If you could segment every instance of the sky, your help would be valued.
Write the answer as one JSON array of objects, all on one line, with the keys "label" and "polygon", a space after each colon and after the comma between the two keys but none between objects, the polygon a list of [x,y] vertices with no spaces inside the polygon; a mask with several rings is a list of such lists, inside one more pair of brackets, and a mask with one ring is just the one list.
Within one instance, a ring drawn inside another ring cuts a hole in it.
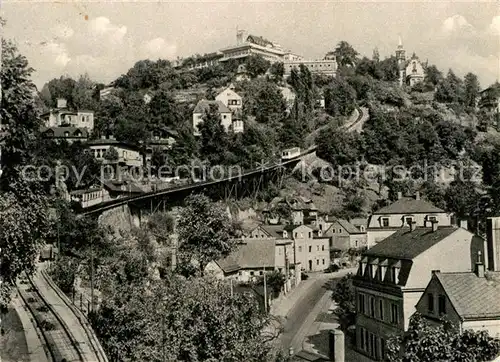
[{"label": "sky", "polygon": [[500,77],[500,2],[488,1],[472,2],[388,1],[283,1],[279,2],[238,0],[214,1],[118,1],[108,0],[80,2],[65,0],[55,2],[3,0],[1,4],[1,16],[8,22],[3,29],[3,36],[16,42],[21,53],[27,57],[30,64],[36,71],[32,77],[39,89],[50,79],[66,75],[76,78],[85,72],[96,82],[109,83],[132,67],[135,62],[142,59],[171,59],[215,51],[236,43],[236,28],[243,29],[249,33],[265,37],[306,58],[320,59],[341,40],[349,42],[361,55],[371,57],[374,47],[378,48],[381,58],[394,54],[400,35],[408,57],[415,53],[422,60],[433,64],[446,73],[450,67],[461,77],[469,71],[477,74],[483,89]]}]

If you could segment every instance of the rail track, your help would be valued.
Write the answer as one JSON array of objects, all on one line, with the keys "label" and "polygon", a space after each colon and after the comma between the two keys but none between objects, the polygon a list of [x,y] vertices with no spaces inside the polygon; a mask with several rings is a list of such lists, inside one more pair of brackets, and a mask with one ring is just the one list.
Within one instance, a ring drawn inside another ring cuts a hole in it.
[{"label": "rail track", "polygon": [[63,361],[72,362],[109,362],[85,317],[71,303],[67,297],[61,297],[62,292],[55,285],[43,269],[32,278],[25,275],[17,285],[18,292],[31,315],[45,349],[48,361],[59,362]]}]

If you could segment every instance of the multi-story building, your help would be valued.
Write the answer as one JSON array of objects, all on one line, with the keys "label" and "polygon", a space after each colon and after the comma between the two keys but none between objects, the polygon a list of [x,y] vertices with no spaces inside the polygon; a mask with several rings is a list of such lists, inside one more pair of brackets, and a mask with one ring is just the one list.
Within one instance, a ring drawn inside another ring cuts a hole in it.
[{"label": "multi-story building", "polygon": [[247,237],[251,238],[292,240],[293,246],[293,257],[294,263],[300,263],[305,270],[310,271],[322,271],[330,265],[330,247],[329,249],[330,240],[328,237],[324,237],[321,232],[316,226],[312,225],[297,224],[295,225],[292,224],[288,225],[261,225],[251,231]]},{"label": "multi-story building", "polygon": [[405,51],[400,37],[399,39],[399,44],[396,51],[396,58],[398,63],[399,71],[399,84],[413,86],[418,83],[423,81],[425,77],[425,69],[427,65],[421,62],[414,52],[412,56],[408,61],[406,58],[406,51]]},{"label": "multi-story building", "polygon": [[[144,163],[143,156],[137,147],[112,139],[101,138],[87,142],[87,145],[94,157],[98,160],[104,163],[123,165],[129,167],[142,167]],[[116,160],[107,157],[113,153],[112,149],[116,151]]]},{"label": "multi-story building", "polygon": [[243,30],[237,30],[236,41],[236,45],[230,46],[219,51],[224,55],[219,61],[224,62],[231,60],[231,59],[242,60],[252,55],[260,55],[265,59],[273,63],[273,62],[282,61],[284,56],[289,53],[284,51],[280,45],[272,42],[262,37],[253,35],[249,35]]},{"label": "multi-story building", "polygon": [[210,107],[212,105],[216,106],[220,117],[221,123],[226,131],[227,133],[233,126],[232,112],[223,102],[216,100],[212,101],[204,100],[200,100],[197,104],[193,111],[193,127],[194,135],[199,136],[201,134],[198,128],[198,125],[203,122],[203,118]]},{"label": "multi-story building", "polygon": [[439,227],[436,219],[430,227],[417,227],[415,220],[407,227],[402,228],[363,253],[357,274],[354,279],[357,314],[356,315],[356,349],[374,360],[383,360],[385,355],[385,342],[391,337],[402,333],[408,328],[410,316],[416,311],[415,307],[425,290],[428,280],[424,275],[430,275],[432,270],[440,270],[444,272],[470,272],[475,262],[478,252],[484,252],[484,240],[463,228],[452,226]]},{"label": "multi-story building", "polygon": [[228,88],[225,89],[216,96],[216,101],[220,101],[228,108],[232,111],[232,129],[234,133],[240,133],[244,131],[244,126],[242,118],[243,98],[234,91],[235,87],[232,83]]},{"label": "multi-story building", "polygon": [[367,247],[369,248],[404,227],[408,227],[409,223],[415,221],[418,227],[430,226],[433,221],[437,221],[440,226],[448,226],[452,224],[451,219],[451,215],[447,213],[443,210],[420,198],[418,191],[413,197],[403,197],[402,193],[398,193],[398,200],[393,203],[374,212],[369,218],[367,232]]},{"label": "multi-story building", "polygon": [[307,60],[303,59],[293,60],[284,60],[284,71],[285,76],[288,76],[294,68],[298,69],[302,63],[311,73],[316,74],[323,74],[329,76],[335,76],[337,69],[337,63],[335,59],[328,59],[324,59],[316,60]]},{"label": "multi-story building", "polygon": [[57,108],[52,109],[48,112],[41,115],[42,120],[45,122],[45,127],[66,127],[85,128],[91,131],[94,129],[94,112],[89,110],[78,110],[76,111],[68,109],[67,103],[66,99],[57,99]]},{"label": "multi-story building", "polygon": [[346,251],[351,249],[358,250],[366,248],[367,242],[367,235],[366,230],[363,226],[357,227],[347,220],[341,219],[336,219],[331,224],[329,228],[322,235],[330,237],[330,248],[333,250],[337,250]]}]

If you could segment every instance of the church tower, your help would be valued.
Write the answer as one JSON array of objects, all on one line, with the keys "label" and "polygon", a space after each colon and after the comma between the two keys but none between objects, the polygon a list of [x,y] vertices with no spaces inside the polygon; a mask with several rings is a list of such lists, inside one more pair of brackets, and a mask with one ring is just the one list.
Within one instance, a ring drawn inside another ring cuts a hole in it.
[{"label": "church tower", "polygon": [[406,60],[405,51],[402,43],[401,36],[399,36],[399,43],[396,52],[396,57],[399,69],[399,82],[400,86],[402,86],[404,82],[405,76],[405,68]]}]

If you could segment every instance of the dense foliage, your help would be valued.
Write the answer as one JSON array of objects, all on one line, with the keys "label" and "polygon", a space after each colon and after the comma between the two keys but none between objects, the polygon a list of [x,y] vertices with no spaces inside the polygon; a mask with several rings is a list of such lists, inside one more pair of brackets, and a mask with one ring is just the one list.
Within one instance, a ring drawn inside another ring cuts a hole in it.
[{"label": "dense foliage", "polygon": [[388,341],[387,356],[387,361],[396,362],[443,361],[490,361],[500,354],[500,340],[490,337],[486,331],[481,331],[477,332],[470,330],[465,330],[461,335],[457,327],[446,321],[443,322],[437,326],[432,325],[419,314],[414,314],[411,318],[408,330],[402,337],[394,337]]}]

